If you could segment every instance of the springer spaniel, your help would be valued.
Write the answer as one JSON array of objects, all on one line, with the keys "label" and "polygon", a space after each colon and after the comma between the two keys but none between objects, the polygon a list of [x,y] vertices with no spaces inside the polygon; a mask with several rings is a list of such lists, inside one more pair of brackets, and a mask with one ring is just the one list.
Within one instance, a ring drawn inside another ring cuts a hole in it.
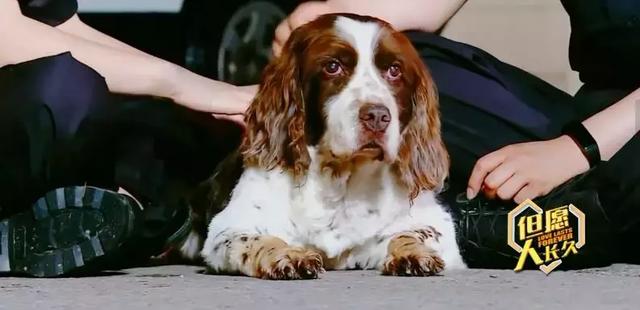
[{"label": "springer spaniel", "polygon": [[456,242],[455,231],[451,216],[436,199],[435,194],[442,186],[448,171],[448,156],[441,140],[437,93],[431,77],[408,39],[385,22],[374,18],[347,14],[324,15],[294,31],[279,58],[271,62],[265,70],[259,92],[246,115],[247,131],[240,150],[243,162],[243,169],[225,208],[211,219],[203,247],[195,232],[182,248],[184,254],[193,256],[201,248],[200,254],[213,273],[237,274],[266,279],[300,279],[315,278],[326,269],[378,269],[387,275],[424,276],[437,274],[446,269],[466,268]]}]

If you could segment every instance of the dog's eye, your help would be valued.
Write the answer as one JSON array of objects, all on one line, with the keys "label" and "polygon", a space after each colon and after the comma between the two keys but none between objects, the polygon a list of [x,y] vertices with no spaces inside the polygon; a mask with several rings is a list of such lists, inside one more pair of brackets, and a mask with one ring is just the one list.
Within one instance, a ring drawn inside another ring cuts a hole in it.
[{"label": "dog's eye", "polygon": [[335,76],[341,74],[342,72],[342,67],[340,63],[336,60],[331,60],[324,65],[324,71],[327,75],[331,76]]},{"label": "dog's eye", "polygon": [[385,71],[384,75],[387,80],[394,81],[400,78],[402,74],[401,68],[399,64],[397,63],[393,63],[395,64],[390,65],[386,72]]}]

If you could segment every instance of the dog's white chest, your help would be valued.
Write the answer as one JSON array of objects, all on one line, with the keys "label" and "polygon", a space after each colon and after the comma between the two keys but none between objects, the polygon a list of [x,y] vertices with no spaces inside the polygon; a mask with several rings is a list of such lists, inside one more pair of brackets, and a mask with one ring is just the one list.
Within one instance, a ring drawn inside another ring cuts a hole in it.
[{"label": "dog's white chest", "polygon": [[290,246],[319,250],[332,262],[332,268],[378,268],[386,252],[388,239],[398,233],[429,227],[443,235],[433,246],[450,266],[463,266],[455,241],[455,234],[450,215],[436,202],[432,193],[421,194],[411,206],[406,193],[399,190],[392,177],[382,174],[377,179],[368,174],[354,181],[346,190],[333,180],[329,185],[316,175],[310,174],[303,186],[297,186],[289,175],[281,171],[267,171],[256,169],[249,169],[244,172],[235,189],[229,205],[211,221],[203,254],[209,263],[219,267],[215,257],[206,253],[216,253],[232,235],[238,236],[265,235],[277,237]]},{"label": "dog's white chest", "polygon": [[291,243],[302,246],[310,246],[321,250],[330,258],[338,256],[342,253],[360,245],[366,240],[373,238],[381,232],[402,211],[393,189],[393,185],[380,183],[379,177],[370,181],[356,180],[351,180],[347,191],[340,182],[327,183],[320,178],[309,180],[303,188],[293,192],[290,209],[290,215],[292,228]]}]

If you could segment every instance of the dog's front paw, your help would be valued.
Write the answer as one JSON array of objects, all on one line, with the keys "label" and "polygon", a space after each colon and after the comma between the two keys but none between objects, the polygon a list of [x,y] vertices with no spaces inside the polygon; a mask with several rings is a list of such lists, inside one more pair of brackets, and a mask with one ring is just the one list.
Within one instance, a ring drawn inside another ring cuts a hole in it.
[{"label": "dog's front paw", "polygon": [[433,251],[426,249],[418,250],[414,250],[392,255],[394,254],[389,255],[383,267],[383,275],[404,276],[428,276],[435,275],[443,271],[444,267],[444,261]]},{"label": "dog's front paw", "polygon": [[275,280],[288,280],[311,279],[316,279],[320,273],[324,272],[323,263],[321,255],[313,251],[300,248],[289,247],[281,249],[270,258],[266,267],[263,272],[259,277],[264,279]]}]

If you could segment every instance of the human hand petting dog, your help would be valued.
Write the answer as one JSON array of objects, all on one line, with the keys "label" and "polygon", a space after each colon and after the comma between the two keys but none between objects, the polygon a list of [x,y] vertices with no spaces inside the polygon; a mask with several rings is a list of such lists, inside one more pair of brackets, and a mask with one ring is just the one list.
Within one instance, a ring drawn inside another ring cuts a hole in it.
[{"label": "human hand petting dog", "polygon": [[[195,89],[191,96],[193,96],[193,106],[197,109],[211,113],[217,119],[222,119],[234,122],[244,127],[244,114],[257,92],[257,85],[241,86],[236,86],[219,82],[219,87],[211,87],[207,82],[208,88],[204,84],[202,89]],[[197,95],[203,95],[202,99],[198,101]],[[197,104],[204,103],[201,107]],[[197,87],[192,84],[190,87]]]},{"label": "human hand petting dog", "polygon": [[174,66],[176,73],[172,75],[169,85],[168,97],[178,104],[189,108],[198,111],[211,113],[215,118],[229,120],[244,126],[244,114],[257,92],[257,85],[243,86],[236,86],[223,82],[210,79],[193,73],[186,69]]},{"label": "human hand petting dog", "polygon": [[283,46],[293,31],[300,26],[305,24],[315,19],[322,14],[327,14],[332,12],[330,5],[325,1],[312,1],[308,2],[305,2],[301,4],[277,26],[275,33],[275,37],[272,46],[273,53],[276,57],[280,55]]},{"label": "human hand petting dog", "polygon": [[513,200],[518,204],[527,199],[531,199],[548,194],[551,190],[575,176],[589,170],[589,163],[578,147],[571,138],[565,135],[555,139],[544,141],[531,142],[509,145],[482,157],[476,162],[468,182],[467,199],[475,198],[481,191],[490,199],[498,198],[504,200]]},{"label": "human hand petting dog", "polygon": [[351,13],[361,15],[377,17],[391,24],[396,31],[417,30],[428,32],[434,32],[441,28],[458,10],[468,0],[404,0],[401,5],[389,0],[328,0],[324,1],[311,1],[302,3],[277,27],[276,34],[272,47],[275,56],[279,56],[281,50],[292,31],[323,14],[336,13]]},{"label": "human hand petting dog", "polygon": [[246,86],[233,86],[234,90],[230,93],[231,97],[227,102],[221,101],[212,112],[212,115],[216,118],[229,120],[243,126],[245,125],[244,120],[244,114],[256,94],[258,89],[258,85],[250,85]]}]

